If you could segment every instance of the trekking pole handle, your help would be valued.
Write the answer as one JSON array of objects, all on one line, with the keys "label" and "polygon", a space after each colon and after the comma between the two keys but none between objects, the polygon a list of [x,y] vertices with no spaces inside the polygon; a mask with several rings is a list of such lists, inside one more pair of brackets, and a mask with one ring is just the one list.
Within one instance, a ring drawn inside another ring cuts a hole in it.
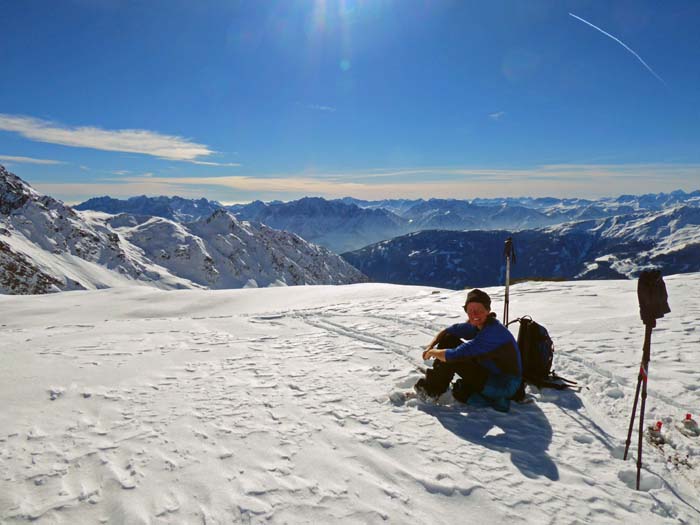
[{"label": "trekking pole handle", "polygon": [[641,272],[638,282],[637,291],[641,319],[646,326],[653,328],[656,326],[656,319],[662,318],[666,314],[671,311],[668,302],[668,294],[660,270],[656,269]]}]

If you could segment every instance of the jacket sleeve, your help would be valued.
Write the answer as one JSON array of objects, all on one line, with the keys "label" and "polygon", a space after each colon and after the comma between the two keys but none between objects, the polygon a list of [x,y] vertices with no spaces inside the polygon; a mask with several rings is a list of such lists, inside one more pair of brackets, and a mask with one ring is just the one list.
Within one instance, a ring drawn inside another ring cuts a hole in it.
[{"label": "jacket sleeve", "polygon": [[459,359],[478,357],[484,356],[496,350],[509,340],[499,331],[490,327],[481,330],[475,338],[468,341],[453,349],[446,350],[445,356],[447,361]]},{"label": "jacket sleeve", "polygon": [[447,333],[463,339],[472,339],[476,336],[478,332],[475,326],[469,323],[459,323],[451,326],[447,328]]}]

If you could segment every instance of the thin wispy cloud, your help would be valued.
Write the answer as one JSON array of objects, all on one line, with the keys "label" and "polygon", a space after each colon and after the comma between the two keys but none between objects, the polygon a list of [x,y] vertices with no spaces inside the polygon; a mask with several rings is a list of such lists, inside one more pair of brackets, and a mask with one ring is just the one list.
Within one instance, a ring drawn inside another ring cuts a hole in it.
[{"label": "thin wispy cloud", "polygon": [[242,165],[239,163],[220,163],[209,161],[201,161],[191,160],[190,163],[198,165],[210,166],[227,167],[239,167]]},{"label": "thin wispy cloud", "polygon": [[[700,180],[700,165],[628,164],[561,164],[537,166],[523,169],[465,168],[410,168],[384,171],[370,170],[366,172],[322,173],[315,174],[301,173],[277,174],[263,177],[249,176],[202,177],[150,177],[148,183],[152,189],[160,187],[158,194],[176,194],[186,188],[190,195],[197,186],[201,195],[223,201],[222,193],[240,193],[270,196],[266,198],[292,199],[307,195],[324,196],[330,198],[349,196],[371,199],[390,198],[423,198],[427,197],[458,198],[517,196],[549,196],[577,194],[591,196],[601,196],[634,192],[635,188],[644,187],[646,191],[667,191],[670,183],[675,188],[693,189],[694,181]],[[120,178],[120,184],[138,185],[146,182],[143,176]],[[386,176],[394,176],[397,180],[386,180]]]},{"label": "thin wispy cloud", "polygon": [[526,178],[549,179],[564,178],[568,179],[579,178],[583,180],[598,177],[641,177],[669,170],[675,174],[700,175],[700,165],[636,164],[555,164],[521,168],[490,168],[444,167],[388,168],[340,172],[313,172],[268,174],[267,180],[292,178],[299,180],[303,179],[322,180],[330,183],[350,180],[371,185],[381,180],[396,179],[395,184],[405,183],[410,184],[419,180],[431,182],[440,180],[451,181],[467,180],[472,181],[511,181]]},{"label": "thin wispy cloud", "polygon": [[[124,198],[136,195],[176,195],[193,198],[204,197],[222,202],[247,202],[255,199],[270,200],[293,200],[305,196],[319,196],[330,198],[350,196],[371,200],[390,198],[422,198],[426,197],[468,199],[483,197],[560,196],[603,197],[637,192],[640,187],[646,192],[662,192],[674,187],[690,191],[698,189],[697,182],[700,178],[700,164],[559,164],[537,166],[525,169],[461,168],[413,168],[320,174],[296,173],[281,173],[264,177],[248,176],[202,177],[158,177],[150,173],[116,178],[109,181],[89,183],[33,183],[38,191],[73,202],[80,202],[96,195],[107,195]],[[394,180],[372,177],[378,173],[398,177]]]},{"label": "thin wispy cloud", "polygon": [[0,162],[17,163],[22,163],[42,165],[51,165],[64,164],[64,162],[55,160],[31,158],[31,157],[18,156],[0,155]]},{"label": "thin wispy cloud", "polygon": [[168,160],[198,162],[201,157],[206,157],[214,153],[208,146],[196,143],[181,137],[162,134],[148,130],[136,129],[107,130],[95,127],[69,127],[32,117],[17,115],[0,114],[0,130],[14,132],[30,140],[73,147],[89,148],[98,150],[144,154]]},{"label": "thin wispy cloud", "polygon": [[636,57],[649,72],[653,75],[661,82],[665,85],[667,85],[665,81],[632,49],[619,39],[607,32],[584,19],[570,12],[569,15],[578,20],[593,28],[617,42]]},{"label": "thin wispy cloud", "polygon": [[506,114],[504,111],[501,111],[497,112],[489,114],[489,118],[490,118],[493,120],[497,121],[503,118]]},{"label": "thin wispy cloud", "polygon": [[310,109],[318,111],[329,112],[335,112],[336,108],[330,106],[318,105],[311,104],[311,105],[306,106]]}]

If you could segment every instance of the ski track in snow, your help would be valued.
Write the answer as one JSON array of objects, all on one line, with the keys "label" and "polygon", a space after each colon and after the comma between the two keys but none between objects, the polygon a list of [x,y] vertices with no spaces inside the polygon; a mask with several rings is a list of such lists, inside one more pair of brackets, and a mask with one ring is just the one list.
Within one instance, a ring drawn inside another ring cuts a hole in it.
[{"label": "ski track in snow", "polygon": [[[581,392],[533,391],[536,402],[514,406],[508,415],[456,403],[447,392],[436,405],[410,400],[400,407],[389,403],[389,393],[409,389],[420,376],[422,347],[444,326],[461,321],[464,293],[427,288],[368,285],[223,292],[167,292],[111,290],[30,297],[1,297],[0,360],[2,414],[0,418],[0,523],[79,523],[451,523],[462,515],[483,523],[607,523],[611,522],[684,523],[700,522],[700,438],[687,438],[674,428],[685,413],[698,410],[697,383],[700,301],[700,274],[666,278],[673,312],[654,329],[646,423],[664,419],[668,437],[663,449],[645,442],[641,492],[634,491],[637,433],[635,427],[629,460],[622,460],[643,338],[633,282],[525,283],[512,287],[510,312],[531,315],[549,329],[556,345],[555,368],[585,386]],[[502,289],[493,289],[494,308],[502,307]]]}]

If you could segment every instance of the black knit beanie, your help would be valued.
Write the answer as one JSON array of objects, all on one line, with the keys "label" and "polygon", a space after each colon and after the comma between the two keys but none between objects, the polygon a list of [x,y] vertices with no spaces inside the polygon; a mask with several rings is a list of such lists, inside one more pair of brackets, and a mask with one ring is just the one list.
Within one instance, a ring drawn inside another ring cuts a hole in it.
[{"label": "black knit beanie", "polygon": [[468,293],[466,302],[465,307],[471,302],[475,302],[480,303],[488,310],[490,310],[491,300],[488,294],[479,289],[474,289]]}]

